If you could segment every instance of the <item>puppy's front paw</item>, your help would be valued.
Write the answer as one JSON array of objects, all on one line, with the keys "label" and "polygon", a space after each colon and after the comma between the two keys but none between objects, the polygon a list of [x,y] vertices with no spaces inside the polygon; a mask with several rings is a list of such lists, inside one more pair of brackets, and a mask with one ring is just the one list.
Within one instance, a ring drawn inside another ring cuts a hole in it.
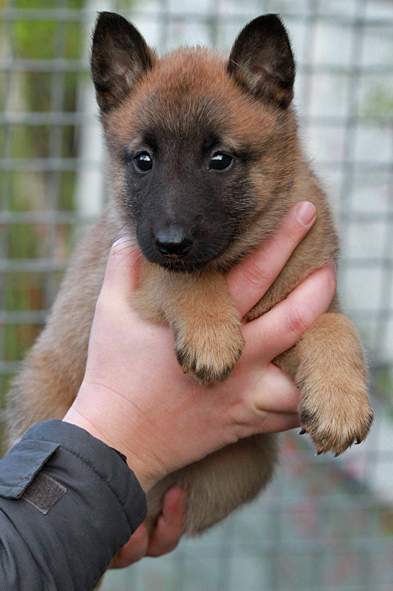
[{"label": "puppy's front paw", "polygon": [[235,324],[206,326],[199,331],[195,329],[190,331],[184,329],[175,331],[175,349],[178,360],[185,374],[192,371],[201,383],[206,384],[213,382],[222,382],[227,378],[235,366],[241,354],[244,344],[239,324]]},{"label": "puppy's front paw", "polygon": [[362,390],[353,389],[353,385],[343,384],[339,387],[335,384],[330,384],[330,393],[323,396],[323,403],[320,397],[308,396],[303,398],[300,409],[300,416],[303,433],[309,433],[319,454],[331,451],[338,456],[354,443],[360,443],[367,435],[373,419],[373,412],[368,401],[365,384]]},{"label": "puppy's front paw", "polygon": [[343,314],[333,313],[326,313],[319,318],[303,336],[294,350],[292,357],[287,364],[295,379],[301,392],[300,416],[303,432],[309,433],[316,447],[318,453],[332,452],[338,456],[354,443],[360,443],[367,435],[373,419],[373,413],[368,400],[367,383],[367,370],[362,349],[358,335],[350,321]]}]

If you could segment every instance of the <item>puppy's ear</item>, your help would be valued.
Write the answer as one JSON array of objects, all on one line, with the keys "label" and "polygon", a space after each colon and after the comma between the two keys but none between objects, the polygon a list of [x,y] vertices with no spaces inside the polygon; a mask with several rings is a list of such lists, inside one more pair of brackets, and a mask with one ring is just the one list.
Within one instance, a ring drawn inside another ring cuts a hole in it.
[{"label": "puppy's ear", "polygon": [[286,30],[277,15],[271,14],[256,18],[252,21],[241,31],[232,48],[227,68],[229,74],[246,90],[258,98],[286,109],[291,102],[293,97],[293,89],[295,74],[295,63]]},{"label": "puppy's ear", "polygon": [[135,83],[147,72],[152,69],[155,59],[155,55],[148,47],[145,41],[136,28],[120,15],[108,12],[101,12],[98,17],[93,35],[91,62],[91,71],[96,90],[97,101],[102,112],[107,112],[120,103],[129,93]]}]

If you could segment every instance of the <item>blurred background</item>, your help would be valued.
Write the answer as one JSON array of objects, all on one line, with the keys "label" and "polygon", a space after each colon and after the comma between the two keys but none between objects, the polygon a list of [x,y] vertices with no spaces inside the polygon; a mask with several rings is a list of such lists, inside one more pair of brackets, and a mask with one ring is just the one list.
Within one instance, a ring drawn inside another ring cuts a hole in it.
[{"label": "blurred background", "polygon": [[339,290],[347,311],[358,327],[366,347],[371,373],[371,387],[376,419],[368,440],[338,458],[316,457],[309,443],[292,432],[281,437],[282,461],[273,484],[256,502],[238,512],[207,534],[192,540],[183,540],[175,552],[159,559],[145,559],[128,569],[107,574],[103,587],[104,591],[272,591],[393,591],[393,0],[95,0],[0,0],[0,362],[1,428],[4,424],[5,396],[10,378],[41,329],[76,241],[99,214],[104,198],[103,152],[92,83],[88,71],[89,47],[97,10],[114,10],[131,19],[159,54],[182,44],[213,46],[228,52],[238,32],[250,19],[267,12],[280,13],[290,33],[298,68],[295,102],[308,155],[326,187],[341,230],[343,245],[339,274]]}]

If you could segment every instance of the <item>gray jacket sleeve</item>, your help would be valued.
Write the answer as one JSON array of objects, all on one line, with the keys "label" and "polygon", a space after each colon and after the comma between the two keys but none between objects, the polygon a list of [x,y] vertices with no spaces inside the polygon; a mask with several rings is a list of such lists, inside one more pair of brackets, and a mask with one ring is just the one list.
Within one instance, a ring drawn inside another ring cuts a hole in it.
[{"label": "gray jacket sleeve", "polygon": [[82,429],[59,420],[52,420],[33,426],[0,462],[0,591],[91,591],[115,554],[129,539],[146,516],[146,498],[134,474],[128,467],[121,455]]}]

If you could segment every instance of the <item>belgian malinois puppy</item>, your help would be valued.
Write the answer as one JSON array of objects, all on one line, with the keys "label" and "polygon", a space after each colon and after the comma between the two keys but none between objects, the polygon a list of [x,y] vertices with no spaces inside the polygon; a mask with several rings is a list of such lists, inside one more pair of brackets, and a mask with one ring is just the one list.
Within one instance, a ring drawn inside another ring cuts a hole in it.
[{"label": "belgian malinois puppy", "polygon": [[[151,320],[170,324],[174,329],[176,354],[184,372],[193,372],[203,384],[226,379],[241,355],[243,344],[238,314],[228,294],[224,272],[274,232],[288,208],[297,201],[308,200],[317,205],[318,219],[266,294],[248,315],[249,321],[267,312],[311,272],[337,256],[338,241],[325,196],[304,155],[298,139],[297,125],[292,103],[295,72],[294,59],[284,26],[276,15],[261,16],[247,25],[235,41],[229,59],[207,49],[180,49],[159,59],[135,28],[121,16],[106,12],[99,14],[93,38],[91,68],[107,146],[109,201],[103,214],[74,257],[46,327],[28,357],[9,394],[10,441],[20,437],[31,424],[49,418],[62,418],[72,403],[83,379],[90,329],[111,243],[126,233],[135,238],[143,254],[138,301],[140,313]],[[366,369],[358,336],[335,299],[330,310],[307,331],[296,347],[275,361],[297,382],[301,392],[300,416],[302,428],[310,434],[318,452],[342,453],[348,446],[365,438],[373,417],[368,401]],[[149,514],[152,521],[159,512],[162,495],[176,481],[187,490],[186,532],[200,532],[258,493],[270,478],[277,455],[274,436],[263,435],[246,439],[169,476],[155,487],[149,498]]]}]

